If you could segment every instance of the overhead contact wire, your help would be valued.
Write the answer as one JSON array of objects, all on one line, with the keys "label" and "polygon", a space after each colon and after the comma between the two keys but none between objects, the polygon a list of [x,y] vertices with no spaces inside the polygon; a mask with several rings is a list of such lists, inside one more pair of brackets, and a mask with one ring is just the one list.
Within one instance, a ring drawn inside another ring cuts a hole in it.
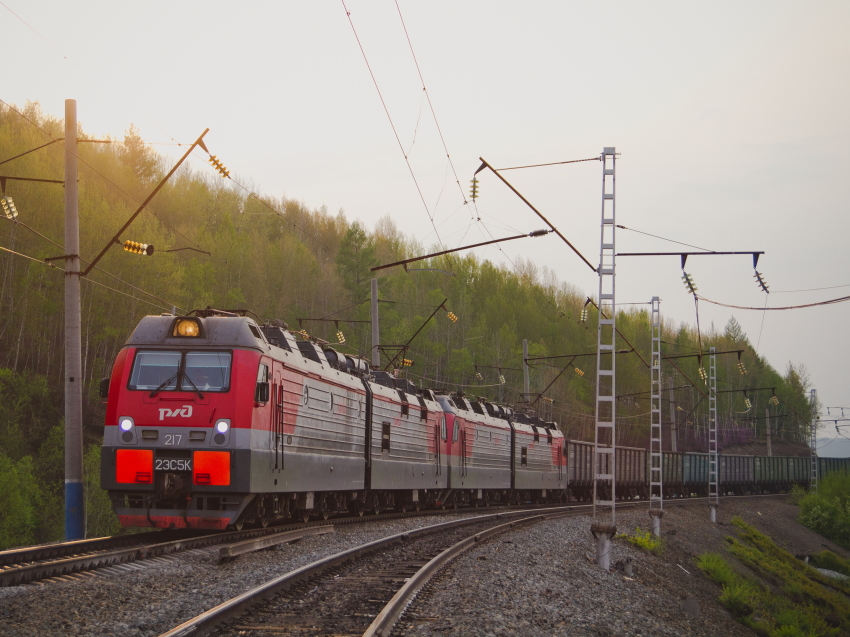
[{"label": "overhead contact wire", "polygon": [[426,88],[425,82],[413,48],[412,43],[403,18],[398,1],[399,0],[395,0],[395,2],[399,15],[410,49],[421,83],[441,141],[461,194],[465,205],[468,203],[463,189],[449,152],[443,135],[429,94]]},{"label": "overhead contact wire", "polygon": [[353,21],[344,0],[340,0],[343,6],[362,55],[379,96],[382,105],[387,116],[397,142],[413,179],[422,202],[438,240],[442,247],[443,243],[440,237],[433,217],[430,211],[407,155],[405,153],[404,148],[390,114],[381,92],[375,76],[369,63],[362,44],[354,26]]}]

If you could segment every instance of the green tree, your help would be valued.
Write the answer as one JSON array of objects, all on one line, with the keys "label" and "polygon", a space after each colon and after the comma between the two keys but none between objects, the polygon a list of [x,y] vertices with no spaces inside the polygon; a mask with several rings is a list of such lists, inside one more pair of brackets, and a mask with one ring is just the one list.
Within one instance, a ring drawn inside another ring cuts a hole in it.
[{"label": "green tree", "polygon": [[352,299],[359,300],[364,296],[370,280],[372,278],[370,268],[376,264],[374,239],[368,235],[358,222],[354,222],[343,236],[336,258],[336,267],[344,288],[349,291]]}]

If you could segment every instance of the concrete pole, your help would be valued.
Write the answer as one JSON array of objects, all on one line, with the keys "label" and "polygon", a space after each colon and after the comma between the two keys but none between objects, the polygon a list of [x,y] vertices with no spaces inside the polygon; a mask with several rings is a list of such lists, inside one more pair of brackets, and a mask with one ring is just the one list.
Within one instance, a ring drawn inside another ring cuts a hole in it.
[{"label": "concrete pole", "polygon": [[81,315],[79,240],[77,145],[77,120],[76,101],[68,98],[65,102],[65,192],[65,309],[64,318],[65,342],[65,540],[85,539],[85,519],[83,489],[82,412]]},{"label": "concrete pole", "polygon": [[771,430],[770,413],[769,409],[766,409],[765,412],[766,439],[767,449],[767,456],[772,458],[772,449]]},{"label": "concrete pole", "polygon": [[371,281],[371,327],[372,331],[371,340],[372,345],[371,352],[372,364],[374,368],[380,368],[379,334],[378,292],[378,281],[374,277]]},{"label": "concrete pole", "polygon": [[523,339],[523,362],[524,396],[527,402],[529,401],[530,387],[530,383],[529,368],[527,363],[528,353],[528,343],[527,339]]},{"label": "concrete pole", "polygon": [[678,432],[676,410],[676,406],[674,398],[673,379],[672,375],[668,377],[670,410],[671,430],[670,436],[671,440],[671,452],[676,453],[677,451],[677,440]]}]

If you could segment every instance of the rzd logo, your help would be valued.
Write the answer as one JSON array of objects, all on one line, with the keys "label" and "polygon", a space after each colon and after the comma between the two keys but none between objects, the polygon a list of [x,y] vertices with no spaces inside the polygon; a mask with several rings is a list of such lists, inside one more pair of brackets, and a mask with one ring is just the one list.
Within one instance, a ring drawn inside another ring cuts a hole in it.
[{"label": "rzd logo", "polygon": [[192,405],[185,405],[181,408],[177,408],[173,410],[168,408],[159,408],[159,420],[162,421],[166,417],[177,417],[177,416],[189,418],[192,414]]}]

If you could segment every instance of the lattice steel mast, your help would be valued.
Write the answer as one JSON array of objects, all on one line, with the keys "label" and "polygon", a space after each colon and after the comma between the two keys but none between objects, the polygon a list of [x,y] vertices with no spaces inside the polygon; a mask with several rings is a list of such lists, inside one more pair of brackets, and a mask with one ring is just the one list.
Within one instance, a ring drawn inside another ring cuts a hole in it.
[{"label": "lattice steel mast", "polygon": [[817,399],[817,393],[816,389],[811,389],[810,394],[810,400],[813,411],[809,442],[810,446],[811,467],[810,482],[810,492],[817,492],[818,486],[818,467],[817,444],[817,433],[819,417],[819,411]]},{"label": "lattice steel mast", "polygon": [[615,384],[616,357],[615,352],[616,326],[615,277],[615,242],[616,226],[615,203],[615,173],[616,153],[614,147],[605,147],[602,154],[603,172],[600,259],[598,269],[599,287],[598,294],[599,314],[598,318],[595,431],[593,465],[593,519],[591,530],[597,541],[596,552],[597,565],[608,571],[610,563],[611,540],[616,533],[615,486],[616,467]]},{"label": "lattice steel mast", "polygon": [[711,346],[709,360],[709,419],[708,426],[709,446],[708,489],[711,522],[716,522],[716,512],[719,502],[718,458],[717,439],[717,408],[716,348]]},{"label": "lattice steel mast", "polygon": [[651,386],[650,390],[651,400],[650,475],[649,514],[652,519],[652,532],[659,537],[661,533],[661,518],[663,514],[663,465],[662,442],[661,405],[661,332],[660,301],[659,297],[652,297],[651,306],[651,341],[652,345],[651,360]]}]

